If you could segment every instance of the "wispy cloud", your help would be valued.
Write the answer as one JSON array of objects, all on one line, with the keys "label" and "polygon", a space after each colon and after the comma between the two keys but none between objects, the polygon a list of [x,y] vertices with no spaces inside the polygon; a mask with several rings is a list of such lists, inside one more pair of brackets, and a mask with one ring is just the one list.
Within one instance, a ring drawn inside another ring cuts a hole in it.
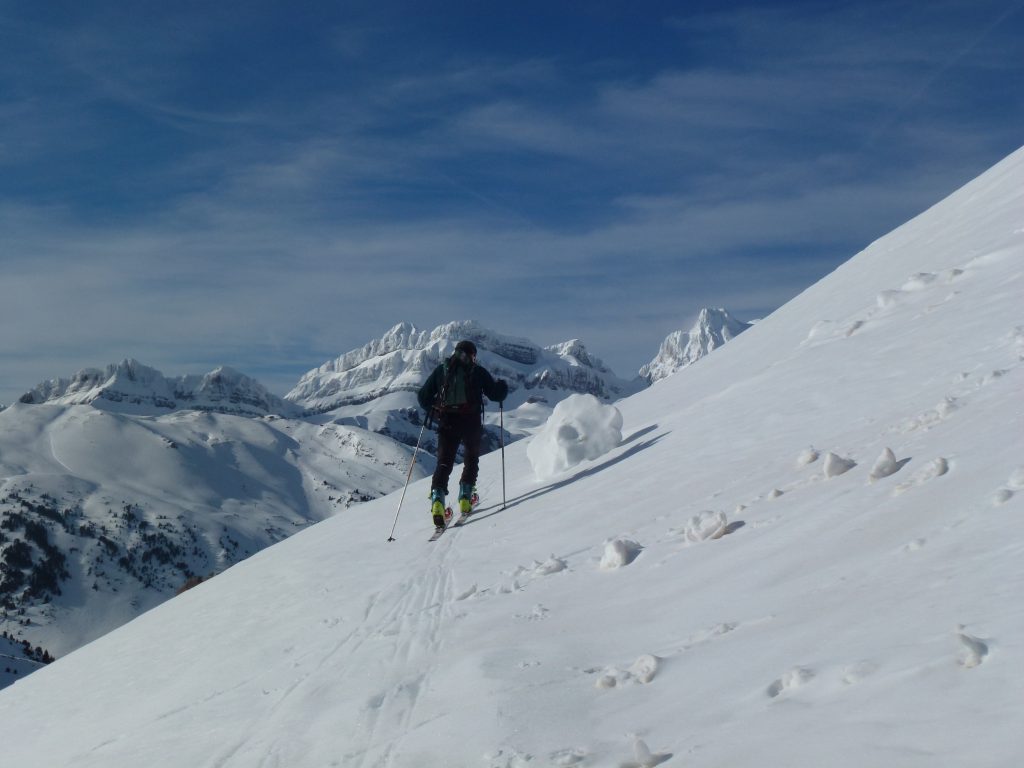
[{"label": "wispy cloud", "polygon": [[909,4],[813,11],[804,5],[757,10],[742,6],[662,20],[630,17],[638,40],[659,34],[665,54],[653,55],[639,41],[630,51],[587,58],[574,49],[518,50],[515,40],[495,39],[487,53],[466,44],[411,46],[413,29],[383,15],[331,19],[320,27],[256,10],[243,24],[227,11],[119,17],[82,10],[59,28],[44,20],[0,21],[0,63],[29,77],[1,76],[0,180],[0,323],[20,330],[0,338],[5,367],[0,403],[43,379],[132,355],[175,374],[222,362],[257,374],[283,392],[302,370],[357,346],[404,319],[426,327],[464,316],[547,344],[578,336],[625,375],[652,356],[663,336],[705,304],[726,306],[743,316],[764,315],[871,241],[932,203],[1017,147],[1022,103],[1004,91],[1022,75],[1019,3],[966,4],[949,0],[923,15]]}]

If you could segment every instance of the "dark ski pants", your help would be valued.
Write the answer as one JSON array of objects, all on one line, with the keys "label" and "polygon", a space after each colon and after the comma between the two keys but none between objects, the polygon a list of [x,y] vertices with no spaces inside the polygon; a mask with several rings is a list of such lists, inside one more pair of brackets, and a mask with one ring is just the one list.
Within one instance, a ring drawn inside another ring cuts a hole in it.
[{"label": "dark ski pants", "polygon": [[439,489],[448,492],[448,482],[453,469],[459,445],[462,444],[464,449],[463,461],[464,465],[460,481],[461,484],[475,485],[477,479],[482,432],[482,425],[479,411],[470,413],[459,413],[443,414],[439,419],[437,465],[432,480],[432,489]]}]

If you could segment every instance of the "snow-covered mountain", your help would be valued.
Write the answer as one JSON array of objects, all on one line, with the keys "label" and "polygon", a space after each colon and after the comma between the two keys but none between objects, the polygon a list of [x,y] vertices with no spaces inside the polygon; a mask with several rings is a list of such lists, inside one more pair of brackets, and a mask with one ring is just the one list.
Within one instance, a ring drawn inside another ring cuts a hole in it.
[{"label": "snow-covered mountain", "polygon": [[[412,450],[394,441],[357,428],[331,424],[322,426],[273,416],[254,418],[197,410],[178,410],[153,418],[95,408],[102,396],[89,405],[17,404],[0,413],[0,630],[58,657],[102,635],[169,598],[191,579],[213,575],[301,529],[348,507],[392,491],[404,482]],[[413,475],[419,477],[433,469],[430,456],[421,456]]]},{"label": "snow-covered mountain", "polygon": [[[21,768],[327,766],[531,768],[537,766],[931,768],[936,765],[1015,767],[1024,749],[1017,718],[1024,679],[1024,611],[1021,560],[1024,540],[1024,149],[881,240],[703,361],[619,403],[624,440],[609,452],[573,466],[554,479],[535,480],[524,441],[482,459],[483,507],[470,522],[429,545],[426,517],[404,511],[389,544],[397,498],[377,499],[304,530],[0,692],[4,760]],[[59,724],[60,738],[40,739],[39,723]],[[410,487],[409,498],[425,498],[426,483]]]},{"label": "snow-covered mountain", "polygon": [[662,343],[657,355],[652,361],[641,368],[639,372],[639,376],[651,383],[666,377],[704,357],[752,326],[752,323],[739,321],[723,308],[703,308],[699,313],[696,321],[689,331],[678,330],[668,335]]},{"label": "snow-covered mountain", "polygon": [[507,380],[511,392],[505,404],[505,427],[513,439],[544,420],[557,402],[574,393],[588,393],[609,402],[634,392],[643,384],[618,378],[601,360],[591,355],[579,340],[543,348],[526,339],[499,334],[472,321],[452,322],[423,332],[406,322],[395,326],[382,337],[308,372],[284,398],[313,414],[328,414],[337,423],[353,424],[413,444],[418,436],[421,414],[414,395],[434,368],[452,353],[459,340],[470,339],[478,347],[478,360],[494,377]]},{"label": "snow-covered mountain", "polygon": [[88,404],[105,410],[136,414],[155,415],[181,409],[255,416],[272,415],[297,415],[298,411],[293,405],[270,393],[257,381],[237,371],[223,366],[203,375],[189,375],[171,379],[133,359],[126,359],[103,369],[84,369],[70,378],[58,378],[41,383],[20,398],[23,404]]},{"label": "snow-covered mountain", "polygon": [[8,632],[4,631],[0,635],[0,689],[1,689],[36,671],[52,661],[49,652],[40,647],[33,647],[28,640],[18,640]]},{"label": "snow-covered mountain", "polygon": [[[463,322],[420,334],[407,325],[303,379],[299,386],[341,392],[349,404],[310,419],[300,418],[305,408],[272,395],[258,382],[225,366],[206,374],[171,378],[134,360],[42,383],[0,414],[0,629],[10,631],[16,642],[61,656],[167,599],[188,580],[217,573],[309,524],[356,503],[379,497],[402,485],[421,421],[414,393],[433,366],[462,338],[474,338],[481,348],[481,361],[513,384],[521,411],[509,413],[507,439],[526,413],[539,422],[551,410],[545,399],[556,401],[577,389],[612,398],[626,387],[576,341],[546,351],[524,340],[499,335]],[[413,476],[433,471],[436,436],[426,432]],[[21,660],[21,674],[40,663],[31,655]],[[486,448],[498,447],[497,427],[493,427]]]}]

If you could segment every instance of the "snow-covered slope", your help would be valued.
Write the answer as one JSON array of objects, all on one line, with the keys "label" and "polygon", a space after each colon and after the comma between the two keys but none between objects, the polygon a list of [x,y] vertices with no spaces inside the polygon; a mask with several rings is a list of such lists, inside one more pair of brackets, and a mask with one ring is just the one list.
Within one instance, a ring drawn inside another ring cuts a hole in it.
[{"label": "snow-covered slope", "polygon": [[[388,493],[403,483],[412,450],[388,439],[356,428],[333,425],[320,426],[276,417],[250,418],[200,411],[177,411],[161,417],[138,417],[82,405],[15,405],[0,413],[0,629],[60,657],[169,598],[192,577],[207,577],[349,505]],[[417,478],[431,467],[429,458],[416,469]]]},{"label": "snow-covered slope", "polygon": [[546,418],[555,404],[573,393],[589,393],[609,402],[634,392],[644,383],[621,380],[577,340],[543,348],[526,339],[503,335],[470,321],[448,323],[429,331],[420,331],[408,323],[398,324],[381,338],[306,373],[286,399],[315,414],[328,414],[335,423],[354,424],[413,444],[419,435],[420,413],[415,394],[432,370],[454,351],[455,344],[462,339],[472,340],[478,348],[478,361],[495,377],[507,380],[511,393],[505,405],[505,428],[513,438],[521,436]]},{"label": "snow-covered slope", "polygon": [[173,379],[132,359],[127,359],[118,364],[110,365],[103,369],[86,369],[69,378],[54,379],[42,383],[21,397],[21,402],[27,404],[89,404],[104,410],[136,414],[157,415],[178,409],[198,410],[243,415],[297,415],[300,411],[291,404],[271,394],[257,381],[224,365],[205,375],[188,375]]},{"label": "snow-covered slope", "polygon": [[[623,444],[551,481],[534,481],[523,441],[506,449],[507,505],[501,504],[501,456],[482,459],[483,508],[475,519],[428,545],[428,515],[407,500],[424,498],[426,483],[412,485],[392,543],[387,543],[398,498],[376,500],[302,531],[0,693],[4,760],[24,768],[172,766],[342,766],[528,768],[533,766],[862,767],[1017,766],[1024,744],[1017,721],[1024,678],[1024,401],[1024,151],[1020,151],[945,201],[876,243],[707,359],[622,402]],[[39,722],[58,726],[60,738],[40,739]]]},{"label": "snow-covered slope", "polygon": [[50,662],[51,658],[48,651],[39,647],[34,647],[26,640],[17,640],[8,632],[4,631],[0,636],[0,689],[20,680]]},{"label": "snow-covered slope", "polygon": [[652,383],[666,377],[704,357],[753,325],[737,320],[727,310],[720,308],[704,308],[699,313],[696,321],[689,331],[678,330],[672,333],[663,341],[656,357],[640,369],[639,374],[642,378]]}]

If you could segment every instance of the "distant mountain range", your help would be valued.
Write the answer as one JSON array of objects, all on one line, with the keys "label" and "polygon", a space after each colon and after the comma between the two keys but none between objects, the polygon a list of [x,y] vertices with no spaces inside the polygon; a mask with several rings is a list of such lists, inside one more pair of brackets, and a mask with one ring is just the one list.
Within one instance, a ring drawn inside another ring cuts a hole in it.
[{"label": "distant mountain range", "polygon": [[[255,379],[223,366],[203,375],[170,377],[133,359],[43,382],[0,413],[0,632],[9,632],[0,654],[9,661],[0,686],[107,632],[175,594],[185,583],[215,574],[302,528],[360,503],[386,494],[403,485],[416,439],[423,436],[415,478],[434,471],[435,433],[424,430],[415,392],[436,365],[449,356],[461,338],[477,344],[479,363],[511,386],[502,417],[505,443],[522,437],[544,422],[556,404],[573,393],[588,393],[609,403],[641,390],[652,381],[692,363],[743,330],[724,310],[705,310],[692,330],[671,335],[643,378],[621,379],[577,339],[546,347],[467,322],[453,322],[425,332],[403,322],[384,336],[307,372],[284,398],[275,396]],[[496,448],[502,438],[494,405],[487,410],[486,448]],[[408,515],[421,512],[410,500]]]},{"label": "distant mountain range", "polygon": [[88,404],[101,409],[139,415],[157,415],[180,409],[217,412],[248,416],[263,416],[271,414],[297,416],[299,410],[281,398],[271,394],[256,380],[228,367],[220,367],[207,374],[170,378],[132,358],[102,369],[85,369],[69,378],[61,378],[43,382],[20,398],[20,402],[26,404],[56,403],[63,404]]}]

